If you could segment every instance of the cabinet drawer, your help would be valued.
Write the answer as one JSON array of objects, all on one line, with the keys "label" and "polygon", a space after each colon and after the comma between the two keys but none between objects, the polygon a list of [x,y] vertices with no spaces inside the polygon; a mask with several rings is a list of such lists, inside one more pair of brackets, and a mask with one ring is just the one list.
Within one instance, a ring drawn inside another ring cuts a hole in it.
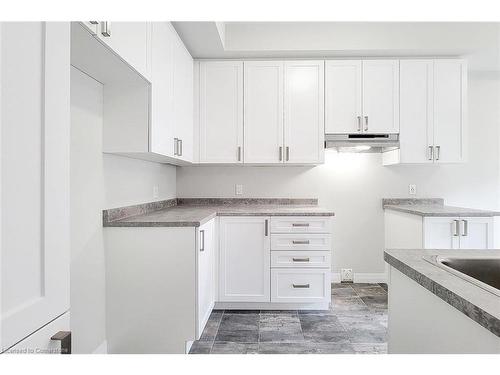
[{"label": "cabinet drawer", "polygon": [[271,253],[271,267],[303,268],[330,268],[331,262],[331,255],[330,251],[275,251]]},{"label": "cabinet drawer", "polygon": [[271,250],[279,251],[280,250],[331,250],[331,242],[329,234],[271,234]]},{"label": "cabinet drawer", "polygon": [[331,231],[330,224],[331,222],[329,217],[318,217],[299,216],[295,217],[271,217],[271,233],[330,233]]},{"label": "cabinet drawer", "polygon": [[331,293],[330,278],[330,271],[318,269],[271,269],[271,302],[310,303],[314,303],[329,302]]}]

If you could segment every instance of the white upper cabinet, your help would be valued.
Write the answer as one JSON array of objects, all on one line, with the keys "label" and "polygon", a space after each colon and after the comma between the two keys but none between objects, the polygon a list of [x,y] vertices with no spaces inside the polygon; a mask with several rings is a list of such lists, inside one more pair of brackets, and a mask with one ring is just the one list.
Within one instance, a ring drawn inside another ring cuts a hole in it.
[{"label": "white upper cabinet", "polygon": [[365,60],[362,62],[363,68],[362,101],[363,115],[362,124],[364,132],[372,134],[381,133],[399,133],[399,60]]},{"label": "white upper cabinet", "polygon": [[174,156],[174,130],[173,105],[174,93],[173,78],[174,35],[171,24],[165,22],[153,22],[152,27],[152,82],[150,132],[150,151],[161,155],[170,156]]},{"label": "white upper cabinet", "polygon": [[398,163],[442,163],[463,162],[466,157],[465,142],[466,64],[463,60],[448,59],[440,60],[402,60],[400,64],[400,146]]},{"label": "white upper cabinet", "polygon": [[115,22],[101,21],[98,26],[97,37],[105,43],[117,54],[122,58],[142,75],[149,80],[151,73],[150,43],[151,31],[151,22]]},{"label": "white upper cabinet", "polygon": [[434,60],[434,116],[433,120],[434,126],[434,160],[445,163],[463,161],[465,157],[464,126],[465,116],[466,66],[463,60]]},{"label": "white upper cabinet", "polygon": [[359,60],[327,60],[325,64],[325,80],[326,84],[325,91],[325,132],[328,134],[352,134],[362,131],[362,62]]},{"label": "white upper cabinet", "polygon": [[200,66],[199,103],[199,155],[200,163],[243,163],[243,158],[242,148],[243,144],[243,61],[201,61]]},{"label": "white upper cabinet", "polygon": [[244,63],[244,163],[281,163],[283,159],[283,62],[277,61],[249,61]]},{"label": "white upper cabinet", "polygon": [[183,43],[175,31],[173,31],[174,35],[173,62],[173,107],[174,127],[175,156],[180,159],[188,161],[193,161],[193,69],[193,60]]},{"label": "white upper cabinet", "polygon": [[433,60],[402,60],[400,63],[400,138],[401,162],[408,163],[432,163],[433,127]]},{"label": "white upper cabinet", "polygon": [[307,164],[321,163],[324,158],[324,61],[285,61],[284,66],[284,145],[285,151],[284,159],[286,163]]}]

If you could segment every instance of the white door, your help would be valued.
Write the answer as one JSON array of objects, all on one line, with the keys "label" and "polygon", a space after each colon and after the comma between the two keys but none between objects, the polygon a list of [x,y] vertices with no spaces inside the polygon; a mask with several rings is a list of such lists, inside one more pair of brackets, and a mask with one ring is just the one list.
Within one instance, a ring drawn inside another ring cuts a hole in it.
[{"label": "white door", "polygon": [[432,149],[433,143],[433,60],[401,60],[400,65],[400,148],[401,162],[406,163],[433,163]]},{"label": "white door", "polygon": [[219,229],[220,252],[219,267],[219,300],[225,302],[270,302],[270,255],[269,218],[265,217],[221,217]]},{"label": "white door", "polygon": [[199,227],[197,246],[198,247],[197,268],[197,339],[201,335],[212,310],[215,299],[215,288],[214,265],[215,254],[214,239],[214,225],[215,219],[213,219]]},{"label": "white door", "polygon": [[494,248],[493,241],[493,218],[489,217],[461,217],[460,219],[460,249],[487,249]]},{"label": "white door", "polygon": [[283,62],[277,61],[246,61],[244,66],[244,163],[283,163]]},{"label": "white door", "polygon": [[312,164],[322,163],[324,156],[324,61],[289,61],[285,62],[284,90],[284,133],[285,163]]},{"label": "white door", "polygon": [[183,160],[192,161],[193,157],[193,74],[194,70],[193,65],[193,60],[182,41],[174,30],[174,47],[173,51],[174,57],[173,71],[174,75],[173,80],[174,84],[173,89],[174,97],[173,101],[175,130],[174,132],[175,138],[179,139],[177,150],[177,157]]},{"label": "white door", "polygon": [[325,63],[325,133],[330,134],[350,134],[362,131],[362,101],[362,65],[361,60],[327,60]]},{"label": "white door", "polygon": [[465,106],[466,74],[466,66],[463,60],[443,60],[434,60],[434,134],[435,156],[436,161],[445,163],[450,162],[458,162],[463,161],[465,154],[464,146]]},{"label": "white door", "polygon": [[149,79],[151,71],[150,52],[151,22],[110,22],[106,21],[99,24],[97,36],[104,42],[117,54],[141,74],[145,77]]},{"label": "white door", "polygon": [[362,64],[363,66],[363,131],[370,134],[383,133],[399,133],[399,60],[364,60]]},{"label": "white door", "polygon": [[243,163],[242,149],[243,143],[243,61],[201,61],[200,66],[199,103],[199,135],[200,163]]},{"label": "white door", "polygon": [[5,350],[64,313],[69,309],[69,157],[70,99],[70,24],[65,22],[44,23],[38,22],[0,22],[0,93],[1,133],[0,153],[1,157],[0,180],[2,193],[0,203],[1,273],[1,350]]},{"label": "white door", "polygon": [[151,110],[150,151],[159,154],[173,157],[174,151],[173,133],[175,124],[173,116],[173,60],[174,34],[173,27],[167,22],[152,22],[152,59]]},{"label": "white door", "polygon": [[459,222],[457,218],[449,217],[426,217],[423,224],[424,230],[424,249],[459,249]]}]

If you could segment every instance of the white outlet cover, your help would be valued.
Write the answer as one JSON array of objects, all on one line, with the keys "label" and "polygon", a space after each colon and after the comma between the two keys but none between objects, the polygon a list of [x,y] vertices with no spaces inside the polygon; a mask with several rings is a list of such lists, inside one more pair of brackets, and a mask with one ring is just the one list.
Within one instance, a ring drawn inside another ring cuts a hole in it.
[{"label": "white outlet cover", "polygon": [[158,185],[154,185],[153,188],[153,198],[158,198],[159,196],[159,187]]},{"label": "white outlet cover", "polygon": [[341,269],[341,281],[344,282],[352,282],[353,280],[353,273],[352,269]]},{"label": "white outlet cover", "polygon": [[409,184],[408,188],[409,194],[410,195],[416,195],[417,191],[417,188],[415,184]]},{"label": "white outlet cover", "polygon": [[243,193],[243,185],[239,184],[236,184],[235,187],[235,194],[238,195],[242,195]]}]

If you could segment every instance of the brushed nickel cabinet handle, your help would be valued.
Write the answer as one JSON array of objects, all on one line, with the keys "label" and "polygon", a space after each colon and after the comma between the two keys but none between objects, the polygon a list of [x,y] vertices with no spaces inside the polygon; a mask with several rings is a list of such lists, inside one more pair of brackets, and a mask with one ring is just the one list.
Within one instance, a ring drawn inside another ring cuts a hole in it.
[{"label": "brushed nickel cabinet handle", "polygon": [[281,146],[279,146],[279,161],[282,161],[283,157],[283,147]]},{"label": "brushed nickel cabinet handle", "polygon": [[292,240],[292,243],[295,244],[308,244],[311,242],[308,240]]},{"label": "brushed nickel cabinet handle", "polygon": [[438,146],[440,145],[436,146],[436,159],[434,160],[440,160],[440,146]]},{"label": "brushed nickel cabinet handle", "polygon": [[295,262],[309,262],[310,260],[310,258],[292,258],[292,261]]},{"label": "brushed nickel cabinet handle", "polygon": [[292,284],[292,287],[295,288],[310,288],[310,284]]},{"label": "brushed nickel cabinet handle", "polygon": [[459,220],[453,220],[454,225],[454,229],[453,236],[459,236]]},{"label": "brushed nickel cabinet handle", "polygon": [[361,122],[361,116],[357,116],[357,130],[359,133],[362,129]]},{"label": "brushed nickel cabinet handle", "polygon": [[289,161],[290,155],[290,151],[289,146],[286,146],[286,161]]},{"label": "brushed nickel cabinet handle", "polygon": [[52,342],[53,341],[60,341],[61,345],[61,354],[71,354],[71,331],[59,331],[51,337]]},{"label": "brushed nickel cabinet handle", "polygon": [[368,131],[368,116],[364,116],[365,122],[365,126],[364,130],[367,131]]},{"label": "brushed nickel cabinet handle", "polygon": [[462,236],[468,236],[468,221],[466,220],[461,220],[463,223],[463,227]]},{"label": "brushed nickel cabinet handle", "polygon": [[177,156],[178,154],[178,138],[174,138],[174,156]]},{"label": "brushed nickel cabinet handle", "polygon": [[265,235],[267,238],[268,234],[268,221],[266,218],[265,223]]},{"label": "brushed nickel cabinet handle", "polygon": [[205,249],[205,230],[200,230],[200,252],[203,252]]},{"label": "brushed nickel cabinet handle", "polygon": [[428,160],[433,160],[434,153],[433,149],[435,148],[432,146],[428,146]]},{"label": "brushed nickel cabinet handle", "polygon": [[238,146],[237,151],[237,160],[240,161],[241,161],[241,146]]},{"label": "brushed nickel cabinet handle", "polygon": [[182,139],[180,139],[178,140],[179,144],[179,148],[178,155],[181,156],[183,155],[183,143]]},{"label": "brushed nickel cabinet handle", "polygon": [[105,21],[106,22],[101,22],[101,34],[105,37],[111,37],[111,22]]},{"label": "brushed nickel cabinet handle", "polygon": [[292,223],[292,226],[295,227],[308,227],[311,225],[308,223]]}]

